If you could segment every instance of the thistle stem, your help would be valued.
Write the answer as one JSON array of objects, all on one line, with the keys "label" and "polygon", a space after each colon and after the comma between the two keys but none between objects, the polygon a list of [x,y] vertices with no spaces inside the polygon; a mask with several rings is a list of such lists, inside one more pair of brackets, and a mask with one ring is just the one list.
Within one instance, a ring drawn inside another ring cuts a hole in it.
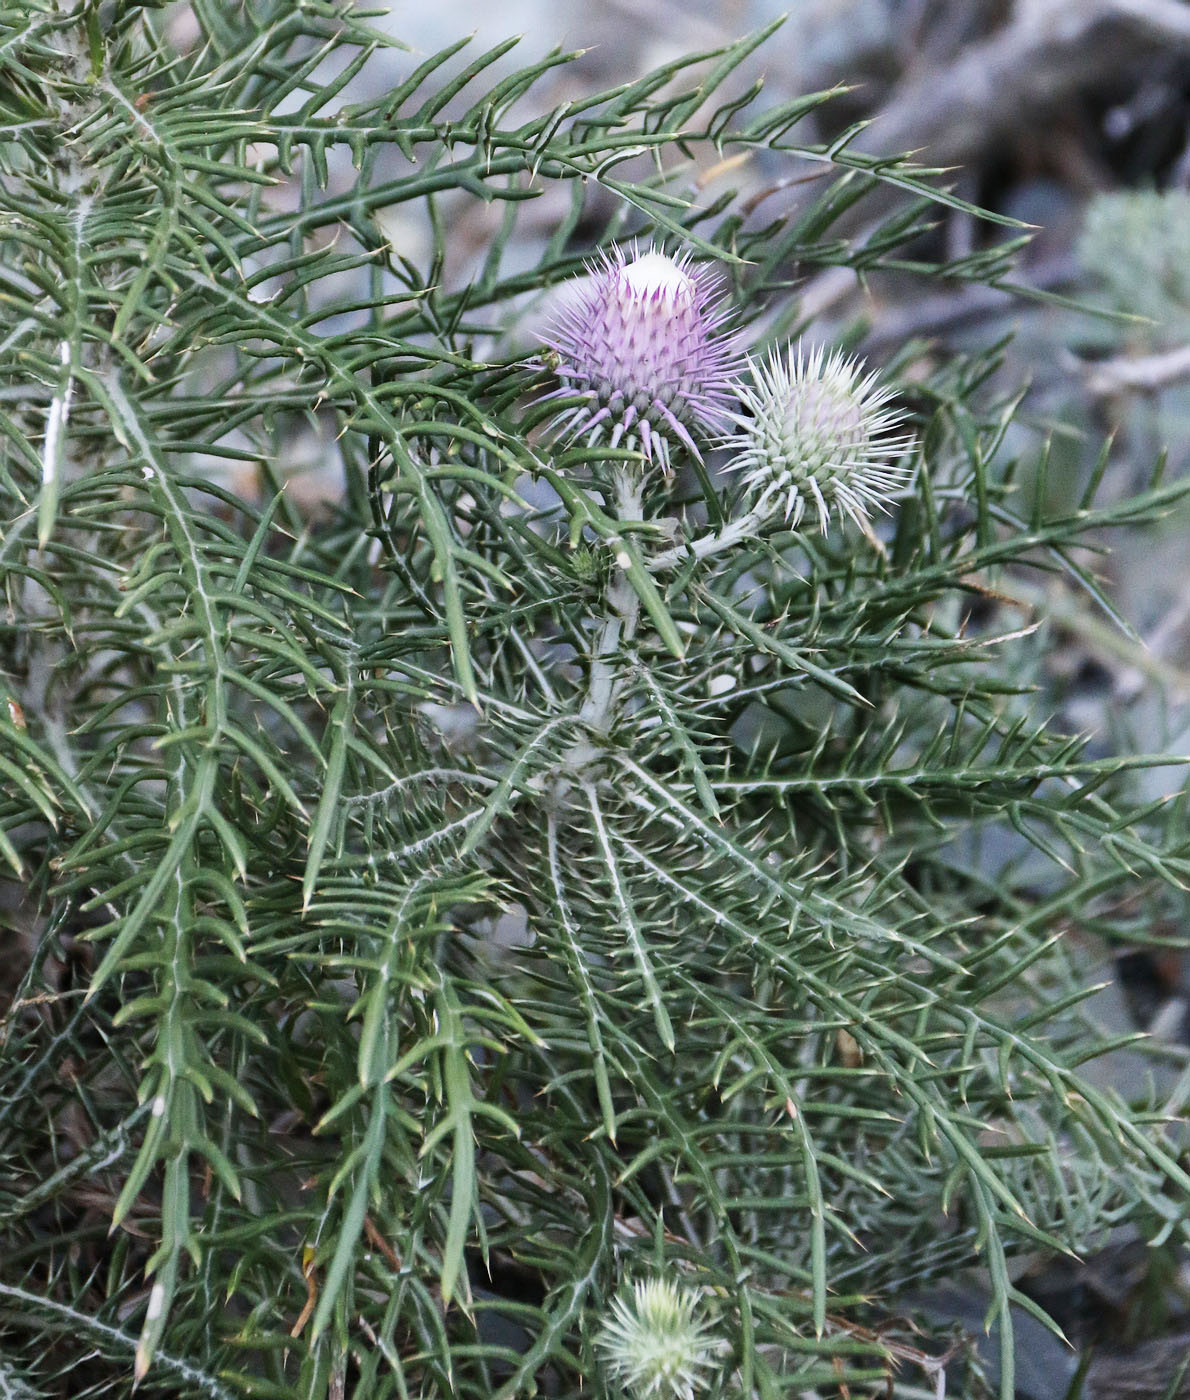
[{"label": "thistle stem", "polygon": [[[590,669],[587,694],[580,710],[580,719],[587,726],[601,733],[607,733],[622,686],[622,681],[616,674],[615,657],[620,648],[633,640],[639,623],[640,601],[624,570],[617,565],[612,576],[606,596],[607,614],[598,632]],[[617,474],[617,503],[619,519],[623,522],[642,520],[643,482],[623,474]]]},{"label": "thistle stem", "polygon": [[731,548],[742,540],[756,534],[765,519],[765,512],[754,510],[729,523],[718,531],[703,535],[661,552],[646,560],[647,567],[654,572],[679,566],[690,558],[701,559]]}]

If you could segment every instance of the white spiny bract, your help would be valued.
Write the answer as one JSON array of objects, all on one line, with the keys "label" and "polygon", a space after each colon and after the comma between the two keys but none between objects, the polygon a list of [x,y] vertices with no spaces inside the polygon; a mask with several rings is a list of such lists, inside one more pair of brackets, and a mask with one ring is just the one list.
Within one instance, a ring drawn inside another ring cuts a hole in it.
[{"label": "white spiny bract", "polygon": [[652,248],[630,261],[619,248],[588,266],[590,276],[572,292],[543,340],[556,355],[560,387],[550,397],[570,399],[580,395],[585,402],[562,409],[552,424],[558,437],[598,445],[639,448],[646,460],[668,470],[671,446],[678,443],[697,458],[701,455],[697,439],[713,437],[728,425],[744,360],[735,337],[724,330],[727,315],[721,305],[718,279],[711,269],[692,266],[686,256],[672,258]]},{"label": "white spiny bract", "polygon": [[900,462],[913,440],[901,432],[905,415],[889,406],[894,391],[879,384],[878,375],[864,373],[861,361],[817,348],[807,353],[793,346],[772,353],[764,363],[752,362],[753,382],[740,390],[747,416],[733,416],[740,429],[726,443],[735,455],[728,469],[742,472],[754,515],[780,514],[795,528],[809,511],[824,532],[836,509],[865,528],[872,510],[883,509],[908,477],[908,468]]},{"label": "white spiny bract", "polygon": [[724,1345],[698,1315],[699,1295],[668,1279],[638,1280],[631,1295],[616,1298],[595,1342],[611,1378],[637,1400],[693,1400],[696,1392],[705,1389],[711,1377],[707,1374]]}]

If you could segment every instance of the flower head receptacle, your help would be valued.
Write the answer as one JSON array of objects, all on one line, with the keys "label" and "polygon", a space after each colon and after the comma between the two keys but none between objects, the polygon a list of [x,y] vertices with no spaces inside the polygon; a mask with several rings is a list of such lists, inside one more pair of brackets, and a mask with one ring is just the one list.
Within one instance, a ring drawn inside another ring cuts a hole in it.
[{"label": "flower head receptacle", "polygon": [[726,1347],[699,1315],[699,1298],[696,1292],[668,1280],[655,1278],[636,1282],[632,1294],[616,1298],[595,1343],[611,1378],[636,1400],[691,1400],[710,1384],[710,1372]]},{"label": "flower head receptacle", "polygon": [[824,532],[835,510],[867,529],[871,511],[883,509],[910,474],[901,460],[912,445],[912,436],[901,432],[905,415],[889,406],[894,393],[873,374],[865,374],[861,362],[836,352],[828,356],[820,347],[807,353],[791,347],[753,365],[753,382],[740,392],[748,416],[735,416],[739,429],[726,444],[736,454],[727,469],[745,473],[745,490],[754,496],[753,514],[780,514],[796,528],[808,511]]},{"label": "flower head receptacle", "polygon": [[560,386],[551,397],[584,400],[562,408],[552,424],[558,437],[595,445],[638,448],[647,461],[668,470],[670,449],[677,443],[699,458],[699,441],[720,433],[730,421],[729,411],[738,394],[737,377],[744,363],[736,337],[726,331],[718,279],[711,269],[692,266],[686,257],[672,258],[652,248],[629,261],[618,248],[589,266],[589,277],[571,295],[543,340],[556,356]]}]

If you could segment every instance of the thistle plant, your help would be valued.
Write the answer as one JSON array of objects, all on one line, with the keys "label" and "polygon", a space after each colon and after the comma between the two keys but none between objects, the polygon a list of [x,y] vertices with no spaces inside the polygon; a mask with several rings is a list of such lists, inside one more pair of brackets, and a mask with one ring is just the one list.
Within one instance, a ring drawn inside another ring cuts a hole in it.
[{"label": "thistle plant", "polygon": [[[964,206],[928,171],[802,138],[797,123],[828,94],[764,104],[737,77],[765,33],[544,111],[537,84],[566,54],[495,76],[506,49],[412,60],[338,0],[192,1],[197,40],[176,50],[152,6],[26,3],[0,6],[0,1022],[0,1389],[45,1396],[402,1397],[612,1396],[619,1386],[769,1397],[884,1385],[914,1346],[936,1372],[946,1327],[919,1310],[931,1284],[965,1270],[984,1279],[1011,1397],[1014,1255],[1089,1249],[1111,1228],[1181,1239],[1190,1180],[1165,1127],[1184,1097],[1175,1055],[1151,1048],[1154,1094],[1128,1103],[1085,1071],[1112,1044],[1093,1023],[1085,963],[1177,921],[1190,871],[1190,827],[1178,761],[1055,733],[1032,683],[1039,642],[1000,584],[1039,569],[1116,614],[1084,559],[1116,530],[1154,527],[1183,490],[1156,477],[1139,497],[1098,499],[1107,457],[1070,507],[1046,508],[1044,453],[1020,466],[1003,449],[1017,399],[997,397],[993,353],[942,360],[911,345],[879,367],[795,359],[784,330],[802,321],[793,269],[897,267],[933,205]],[[700,171],[789,167],[796,205],[762,223],[750,191],[700,188]],[[921,201],[852,239],[836,221],[882,183]],[[337,489],[318,507],[284,483],[299,435]],[[542,351],[525,328],[549,297],[573,297]],[[879,551],[840,521],[886,506]],[[478,266],[452,240],[467,216],[489,232]],[[645,1344],[664,1320],[686,1340],[672,1363]],[[975,258],[936,271],[979,278],[991,264]],[[525,211],[558,211],[544,237]]]}]

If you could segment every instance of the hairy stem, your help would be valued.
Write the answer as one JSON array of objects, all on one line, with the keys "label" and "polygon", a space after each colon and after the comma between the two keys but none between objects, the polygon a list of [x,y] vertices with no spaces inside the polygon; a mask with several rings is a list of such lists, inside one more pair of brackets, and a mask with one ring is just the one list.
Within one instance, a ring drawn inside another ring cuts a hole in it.
[{"label": "hairy stem", "polygon": [[[639,619],[640,600],[622,568],[617,566],[611,578],[606,597],[607,614],[599,630],[589,674],[587,695],[580,710],[580,719],[584,724],[600,733],[607,733],[622,686],[615,663],[616,652],[634,639]],[[624,474],[617,474],[617,496],[618,514],[621,521],[637,521],[642,519],[643,483]]]},{"label": "hairy stem", "polygon": [[765,518],[765,513],[758,509],[754,509],[738,519],[727,523],[719,530],[685,541],[647,559],[647,567],[654,572],[676,567],[691,558],[701,559],[731,548],[742,540],[757,533]]}]

